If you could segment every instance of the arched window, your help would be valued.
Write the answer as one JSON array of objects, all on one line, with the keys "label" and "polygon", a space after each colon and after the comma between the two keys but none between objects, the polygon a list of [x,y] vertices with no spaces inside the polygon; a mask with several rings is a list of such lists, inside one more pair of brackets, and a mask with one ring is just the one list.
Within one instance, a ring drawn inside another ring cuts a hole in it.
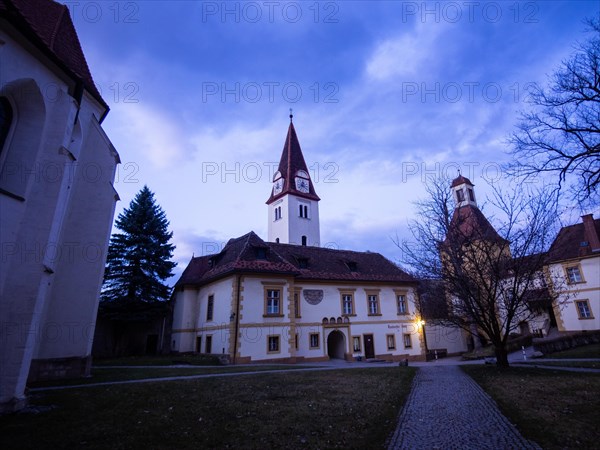
[{"label": "arched window", "polygon": [[6,142],[13,118],[13,113],[11,105],[6,97],[0,97],[0,154]]},{"label": "arched window", "polygon": [[306,236],[302,236],[302,246],[306,246],[307,244],[307,238]]}]

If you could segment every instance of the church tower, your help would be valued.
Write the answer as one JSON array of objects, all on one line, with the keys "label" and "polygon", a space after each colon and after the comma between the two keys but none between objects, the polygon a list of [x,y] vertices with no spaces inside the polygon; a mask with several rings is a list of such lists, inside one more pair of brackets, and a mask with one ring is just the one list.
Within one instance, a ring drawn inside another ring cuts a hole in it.
[{"label": "church tower", "polygon": [[268,241],[300,245],[320,246],[320,233],[318,203],[320,199],[316,193],[304,159],[293,123],[293,115],[290,113],[290,123],[278,169],[274,175],[271,195],[267,201],[268,209]]},{"label": "church tower", "polygon": [[456,207],[458,208],[469,205],[472,206],[477,207],[477,204],[474,191],[474,186],[469,179],[459,174],[459,176],[453,180],[451,186],[456,203]]}]

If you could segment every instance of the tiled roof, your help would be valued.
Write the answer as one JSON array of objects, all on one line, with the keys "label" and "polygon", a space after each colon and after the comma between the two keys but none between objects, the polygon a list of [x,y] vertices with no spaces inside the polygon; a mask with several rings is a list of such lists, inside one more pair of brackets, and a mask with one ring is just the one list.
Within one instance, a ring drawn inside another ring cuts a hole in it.
[{"label": "tiled roof", "polygon": [[467,205],[455,209],[450,225],[450,229],[446,241],[451,240],[458,242],[481,239],[491,241],[504,241],[480,210],[476,207],[471,205]]},{"label": "tiled roof", "polygon": [[472,182],[467,178],[461,175],[460,175],[452,181],[451,187],[453,188],[459,185],[463,184],[467,184],[473,186],[474,186]]},{"label": "tiled roof", "polygon": [[219,254],[192,258],[175,286],[191,285],[202,285],[232,273],[259,273],[292,275],[298,280],[321,280],[362,281],[404,283],[414,283],[415,279],[378,253],[341,250],[266,242],[259,238],[253,231],[243,236],[229,241]]},{"label": "tiled roof", "polygon": [[277,195],[272,194],[266,203],[269,204],[287,194],[291,194],[313,200],[320,200],[316,193],[314,186],[311,179],[309,179],[309,192],[305,193],[301,192],[296,189],[295,182],[296,173],[300,170],[302,170],[309,174],[309,172],[303,156],[297,135],[293,123],[290,122],[286,139],[279,164],[278,169],[284,179],[284,183],[283,190]]},{"label": "tiled roof", "polygon": [[87,90],[108,110],[108,106],[102,98],[95,85],[67,7],[51,0],[0,0],[0,16],[5,18],[65,71],[74,81],[81,81]]},{"label": "tiled roof", "polygon": [[[589,244],[590,240],[586,236],[583,222],[573,225],[561,228],[548,253],[549,254],[548,263],[588,256],[593,254],[591,247]],[[600,235],[600,219],[595,219],[594,224],[597,235]],[[582,243],[588,243],[584,247]],[[600,253],[596,253],[599,257]]]}]

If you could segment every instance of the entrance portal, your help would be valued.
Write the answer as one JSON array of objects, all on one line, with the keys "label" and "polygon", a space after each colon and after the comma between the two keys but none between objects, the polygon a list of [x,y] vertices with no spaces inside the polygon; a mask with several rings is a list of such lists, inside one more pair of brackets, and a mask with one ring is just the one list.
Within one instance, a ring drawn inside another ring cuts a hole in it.
[{"label": "entrance portal", "polygon": [[329,335],[327,340],[327,344],[328,356],[332,359],[344,359],[345,351],[345,338],[343,333],[337,330],[333,330]]}]

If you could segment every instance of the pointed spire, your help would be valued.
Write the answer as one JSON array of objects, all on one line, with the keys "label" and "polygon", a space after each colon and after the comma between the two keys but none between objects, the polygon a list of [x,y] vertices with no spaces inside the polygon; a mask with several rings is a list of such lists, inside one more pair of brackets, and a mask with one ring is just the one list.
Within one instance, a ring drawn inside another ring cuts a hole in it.
[{"label": "pointed spire", "polygon": [[[302,152],[293,122],[293,116],[291,108],[290,111],[290,122],[286,139],[277,171],[273,180],[274,183],[278,178],[283,178],[283,189],[277,194],[272,193],[267,203],[268,204],[284,195],[289,193],[312,200],[320,200],[315,190],[305,161]],[[296,182],[296,178],[302,178],[306,180],[308,184],[308,192],[303,192],[297,189]]]}]

